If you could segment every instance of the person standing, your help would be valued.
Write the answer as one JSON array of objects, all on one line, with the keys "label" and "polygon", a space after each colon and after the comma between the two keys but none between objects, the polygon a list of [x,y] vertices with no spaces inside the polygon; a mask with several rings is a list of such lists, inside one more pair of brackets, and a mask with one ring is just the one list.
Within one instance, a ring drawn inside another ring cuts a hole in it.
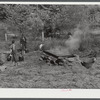
[{"label": "person standing", "polygon": [[22,33],[20,40],[20,41],[22,52],[24,51],[24,54],[27,48],[26,43],[27,45],[27,41],[26,38]]},{"label": "person standing", "polygon": [[12,61],[15,67],[16,66],[18,65],[17,60],[17,54],[15,42],[16,41],[12,40],[12,43],[10,47],[11,51],[12,59]]}]

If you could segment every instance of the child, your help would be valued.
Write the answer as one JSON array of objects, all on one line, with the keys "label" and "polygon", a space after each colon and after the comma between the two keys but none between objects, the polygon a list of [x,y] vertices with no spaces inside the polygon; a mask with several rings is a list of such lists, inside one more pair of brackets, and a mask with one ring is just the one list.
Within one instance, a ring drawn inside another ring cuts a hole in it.
[{"label": "child", "polygon": [[19,59],[18,58],[19,62],[24,61],[24,55],[23,57],[22,52],[20,52]]},{"label": "child", "polygon": [[17,66],[18,65],[17,61],[16,48],[15,41],[13,39],[11,46],[10,46],[12,57],[12,61],[14,64],[14,66]]},{"label": "child", "polygon": [[11,53],[7,55],[7,61],[11,61],[12,57]]}]

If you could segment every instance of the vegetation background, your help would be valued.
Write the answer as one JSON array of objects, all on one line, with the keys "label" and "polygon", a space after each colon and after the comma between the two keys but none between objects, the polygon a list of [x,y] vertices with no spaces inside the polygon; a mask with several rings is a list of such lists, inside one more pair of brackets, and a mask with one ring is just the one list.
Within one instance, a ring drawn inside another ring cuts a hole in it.
[{"label": "vegetation background", "polygon": [[[83,34],[82,35],[83,38],[81,40],[79,51],[83,51],[89,49],[99,49],[100,40],[98,36],[99,36],[100,32],[99,33],[100,27],[100,6],[98,5],[33,5],[29,4],[25,5],[15,4],[1,4],[0,7],[0,41],[4,41],[4,37],[5,33],[7,34],[12,33],[18,35],[20,38],[20,36],[22,33],[27,37],[28,41],[28,47],[31,51],[34,50],[38,50],[38,47],[41,42],[41,35],[42,31],[44,32],[46,44],[45,43],[45,48],[48,49],[55,47],[55,45],[58,45],[65,46],[65,42],[68,37],[68,32],[71,32],[73,35],[75,31],[75,29],[80,30],[81,30]],[[56,33],[59,32],[60,36],[61,37],[56,37]],[[52,42],[51,40],[49,37],[52,37]]]}]

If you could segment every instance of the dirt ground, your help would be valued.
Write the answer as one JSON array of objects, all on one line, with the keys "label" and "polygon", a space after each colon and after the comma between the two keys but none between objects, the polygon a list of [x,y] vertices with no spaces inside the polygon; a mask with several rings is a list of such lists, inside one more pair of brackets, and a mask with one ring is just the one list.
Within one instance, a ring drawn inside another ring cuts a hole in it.
[{"label": "dirt ground", "polygon": [[78,88],[85,89],[99,89],[100,87],[100,58],[98,57],[97,61],[90,69],[86,69],[86,68],[77,63],[73,63],[73,65],[71,66],[67,66],[66,64],[66,67],[62,66],[50,66],[44,62],[39,61],[40,53],[41,52],[31,52],[25,55],[25,61],[20,63],[19,64],[17,67],[12,65],[12,63],[11,62],[7,62],[5,65],[7,66],[7,69],[5,71],[1,71],[0,74],[0,87],[3,88],[60,88],[58,89],[62,88],[69,89],[67,88],[80,89]]}]

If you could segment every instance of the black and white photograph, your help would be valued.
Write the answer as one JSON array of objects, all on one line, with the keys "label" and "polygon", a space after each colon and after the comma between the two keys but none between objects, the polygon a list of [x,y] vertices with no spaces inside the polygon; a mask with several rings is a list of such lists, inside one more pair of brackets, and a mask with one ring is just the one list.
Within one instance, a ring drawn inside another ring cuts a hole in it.
[{"label": "black and white photograph", "polygon": [[71,89],[100,89],[100,4],[88,5],[83,4],[79,5],[69,4],[71,5],[63,4],[30,4],[0,4],[0,88],[16,88],[47,89],[63,89],[69,89],[66,91],[71,91]]}]

